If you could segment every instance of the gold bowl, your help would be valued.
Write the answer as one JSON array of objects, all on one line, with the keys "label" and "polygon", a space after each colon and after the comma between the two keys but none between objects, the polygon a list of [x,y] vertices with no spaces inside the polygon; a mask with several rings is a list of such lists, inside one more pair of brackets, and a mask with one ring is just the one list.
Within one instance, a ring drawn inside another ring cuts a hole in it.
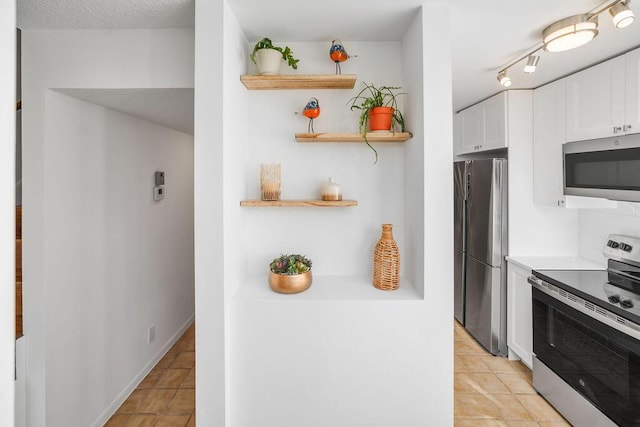
[{"label": "gold bowl", "polygon": [[287,275],[274,273],[270,270],[269,279],[269,284],[272,290],[279,293],[290,294],[298,293],[304,291],[309,288],[312,282],[312,274],[310,270],[304,273],[293,275]]}]

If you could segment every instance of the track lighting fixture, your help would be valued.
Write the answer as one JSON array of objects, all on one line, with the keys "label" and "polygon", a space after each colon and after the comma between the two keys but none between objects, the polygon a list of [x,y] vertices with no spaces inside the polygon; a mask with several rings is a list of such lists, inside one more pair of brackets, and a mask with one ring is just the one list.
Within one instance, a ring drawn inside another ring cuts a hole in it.
[{"label": "track lighting fixture", "polygon": [[526,73],[534,73],[538,64],[540,57],[535,55],[529,55],[528,59],[523,71]]},{"label": "track lighting fixture", "polygon": [[630,25],[634,22],[635,17],[633,12],[628,5],[628,1],[623,1],[612,6],[609,10],[611,16],[614,24],[618,28],[624,28]]},{"label": "track lighting fixture", "polygon": [[497,77],[498,80],[502,86],[507,87],[511,86],[512,83],[510,78],[506,75],[506,70],[501,72],[500,72]]},{"label": "track lighting fixture", "polygon": [[634,22],[635,16],[629,6],[630,0],[608,0],[589,12],[564,18],[549,25],[542,31],[542,40],[532,47],[526,53],[504,66],[498,73],[497,80],[505,87],[509,87],[512,81],[507,75],[507,71],[516,64],[527,58],[527,62],[524,68],[524,72],[529,73],[535,72],[540,57],[534,54],[542,50],[549,52],[559,52],[569,50],[586,44],[598,35],[598,16],[608,10],[616,28],[625,28]]},{"label": "track lighting fixture", "polygon": [[542,33],[543,37],[544,49],[549,52],[557,52],[569,50],[586,44],[598,35],[597,25],[598,26],[597,16],[590,20],[587,14],[581,14],[562,19],[552,24],[545,28]]}]

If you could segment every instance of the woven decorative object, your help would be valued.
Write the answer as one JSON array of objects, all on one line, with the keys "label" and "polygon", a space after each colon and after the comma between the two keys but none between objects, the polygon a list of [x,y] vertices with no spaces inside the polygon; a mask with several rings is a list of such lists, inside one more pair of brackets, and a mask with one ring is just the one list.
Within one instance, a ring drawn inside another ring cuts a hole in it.
[{"label": "woven decorative object", "polygon": [[400,260],[398,247],[393,238],[392,228],[392,224],[382,224],[382,235],[375,248],[374,255],[374,261],[373,284],[376,288],[383,290],[396,290],[399,286],[399,280]]},{"label": "woven decorative object", "polygon": [[281,168],[280,164],[275,164],[271,165],[265,164],[261,164],[260,171],[261,200],[268,201],[280,200],[281,190],[280,191],[281,181]]}]

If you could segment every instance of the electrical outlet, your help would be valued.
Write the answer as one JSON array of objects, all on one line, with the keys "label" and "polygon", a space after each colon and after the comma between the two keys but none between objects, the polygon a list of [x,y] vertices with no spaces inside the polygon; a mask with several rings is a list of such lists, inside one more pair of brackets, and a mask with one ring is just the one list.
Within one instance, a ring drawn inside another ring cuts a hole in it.
[{"label": "electrical outlet", "polygon": [[148,344],[152,343],[155,339],[156,330],[156,326],[154,325],[153,325],[149,328],[148,333]]}]

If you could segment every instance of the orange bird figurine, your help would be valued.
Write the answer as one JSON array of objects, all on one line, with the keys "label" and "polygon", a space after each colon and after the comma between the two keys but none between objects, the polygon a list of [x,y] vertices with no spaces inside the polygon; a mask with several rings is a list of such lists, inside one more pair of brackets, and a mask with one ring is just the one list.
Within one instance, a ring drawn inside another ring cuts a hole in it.
[{"label": "orange bird figurine", "polygon": [[341,74],[341,68],[340,63],[346,61],[351,57],[346,51],[343,46],[341,41],[337,39],[332,41],[332,45],[329,52],[331,60],[335,62],[336,66],[336,74]]},{"label": "orange bird figurine", "polygon": [[304,108],[303,113],[304,116],[310,119],[308,126],[308,133],[314,133],[313,124],[313,120],[320,115],[320,108],[319,103],[317,98],[314,97],[309,99],[309,100]]}]

